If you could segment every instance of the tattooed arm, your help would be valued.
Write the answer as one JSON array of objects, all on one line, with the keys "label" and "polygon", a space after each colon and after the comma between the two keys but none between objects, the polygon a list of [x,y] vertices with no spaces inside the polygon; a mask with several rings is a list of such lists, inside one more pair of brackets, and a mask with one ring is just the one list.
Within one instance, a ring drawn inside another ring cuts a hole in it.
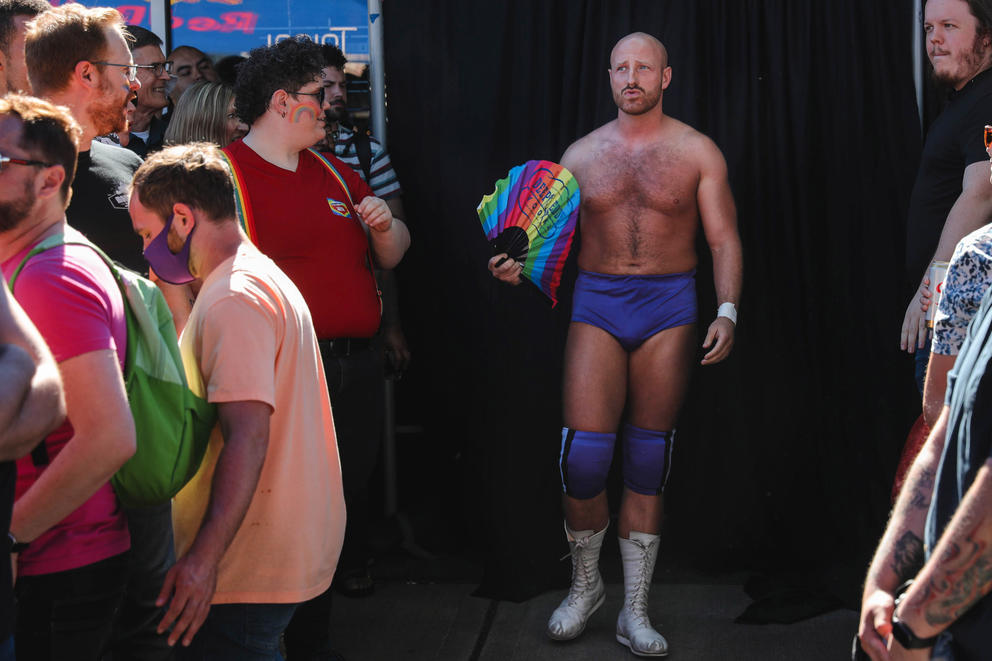
[{"label": "tattooed arm", "polygon": [[890,659],[885,640],[891,632],[891,620],[894,607],[894,594],[899,585],[906,580],[914,577],[923,565],[923,532],[937,470],[944,445],[948,412],[945,407],[920,453],[914,462],[901,491],[884,534],[869,569],[864,588],[859,635],[864,649],[874,661]]},{"label": "tattooed arm", "polygon": [[992,459],[988,459],[980,469],[936,546],[930,559],[919,573],[916,580],[901,602],[896,615],[902,620],[920,637],[930,637],[944,630],[960,617],[976,602],[992,590]]}]

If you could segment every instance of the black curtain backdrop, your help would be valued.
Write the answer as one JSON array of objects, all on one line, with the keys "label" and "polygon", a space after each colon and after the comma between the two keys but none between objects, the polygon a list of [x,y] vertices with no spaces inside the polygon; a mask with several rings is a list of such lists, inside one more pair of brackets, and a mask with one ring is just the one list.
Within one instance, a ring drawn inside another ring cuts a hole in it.
[{"label": "black curtain backdrop", "polygon": [[[709,135],[726,155],[745,254],[745,279],[736,348],[725,364],[696,368],[681,418],[667,498],[663,553],[701,569],[791,573],[852,603],[889,509],[889,490],[902,442],[919,409],[909,358],[897,349],[905,303],[903,263],[906,206],[921,149],[912,74],[912,0],[761,0],[631,1],[605,0],[389,1],[384,6],[390,152],[402,185],[414,243],[399,271],[403,318],[417,361],[399,391],[400,418],[425,426],[417,483],[441,487],[449,497],[451,526],[464,532],[486,560],[480,594],[519,601],[568,580],[559,503],[560,387],[563,345],[569,317],[575,250],[555,310],[532,287],[506,287],[494,281],[485,269],[490,252],[474,210],[479,201],[511,167],[534,157],[557,160],[572,141],[616,117],[607,79],[608,55],[617,38],[635,30],[653,33],[667,45],[674,78],[663,98],[664,111]],[[700,341],[716,310],[709,251],[699,237]]]}]

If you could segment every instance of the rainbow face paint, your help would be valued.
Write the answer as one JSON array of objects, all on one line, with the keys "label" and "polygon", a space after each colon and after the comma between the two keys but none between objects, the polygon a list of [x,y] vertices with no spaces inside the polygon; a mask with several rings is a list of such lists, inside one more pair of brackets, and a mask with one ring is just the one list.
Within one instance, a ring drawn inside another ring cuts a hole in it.
[{"label": "rainbow face paint", "polygon": [[309,116],[311,120],[316,120],[319,112],[319,109],[308,103],[302,103],[291,109],[290,113],[292,122],[297,123],[302,122],[305,116]]}]

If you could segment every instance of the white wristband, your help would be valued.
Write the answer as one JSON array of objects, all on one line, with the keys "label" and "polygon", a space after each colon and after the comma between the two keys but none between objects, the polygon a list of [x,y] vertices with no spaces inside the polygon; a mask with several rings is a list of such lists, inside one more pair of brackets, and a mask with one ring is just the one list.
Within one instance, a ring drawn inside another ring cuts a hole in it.
[{"label": "white wristband", "polygon": [[736,307],[733,303],[725,302],[719,305],[717,317],[727,317],[735,326],[737,322],[737,312]]}]

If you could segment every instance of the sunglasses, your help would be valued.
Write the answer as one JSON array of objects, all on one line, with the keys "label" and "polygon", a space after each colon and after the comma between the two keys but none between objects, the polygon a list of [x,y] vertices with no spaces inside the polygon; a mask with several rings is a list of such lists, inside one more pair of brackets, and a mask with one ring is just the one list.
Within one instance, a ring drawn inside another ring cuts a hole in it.
[{"label": "sunglasses", "polygon": [[318,106],[322,105],[325,99],[325,87],[320,87],[317,92],[309,93],[301,92],[301,91],[290,93],[293,95],[301,95],[312,96],[316,99]]},{"label": "sunglasses", "polygon": [[172,74],[173,67],[173,62],[169,61],[159,62],[147,65],[127,64],[116,63],[105,61],[94,61],[93,64],[109,66],[122,67],[127,68],[127,77],[130,82],[134,82],[137,77],[137,73],[138,69],[150,69],[155,76],[160,76],[164,73]]},{"label": "sunglasses", "polygon": [[54,165],[43,161],[22,159],[5,156],[0,153],[0,172],[6,169],[6,164],[14,164],[28,166],[34,166],[51,167]]}]

